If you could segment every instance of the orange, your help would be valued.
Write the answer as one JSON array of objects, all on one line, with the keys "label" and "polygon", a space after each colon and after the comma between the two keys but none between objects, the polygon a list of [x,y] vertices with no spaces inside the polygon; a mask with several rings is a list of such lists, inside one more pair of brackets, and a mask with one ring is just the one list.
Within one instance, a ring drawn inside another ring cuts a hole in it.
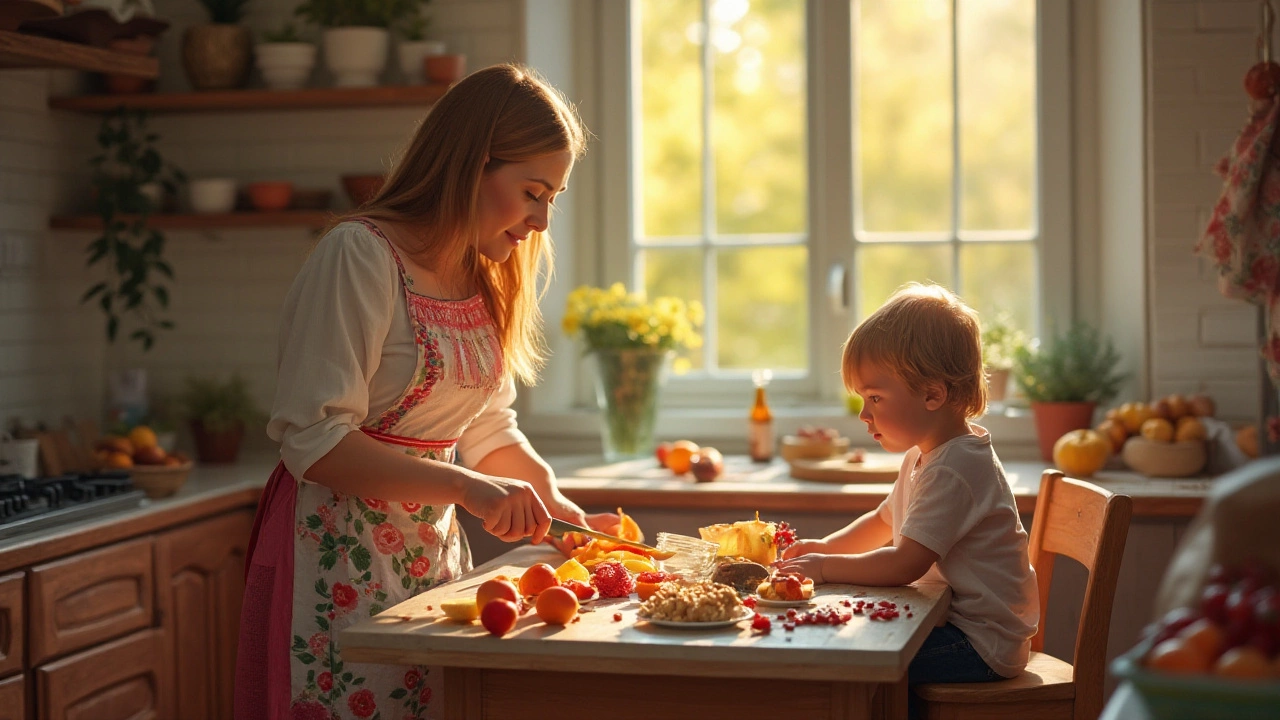
[{"label": "orange", "polygon": [[132,468],[134,464],[131,456],[122,452],[110,452],[107,456],[104,466],[110,468]]},{"label": "orange", "polygon": [[1168,673],[1183,674],[1198,674],[1208,672],[1210,664],[1209,658],[1201,654],[1181,637],[1176,637],[1164,641],[1155,646],[1147,656],[1146,661],[1146,666],[1154,670]]},{"label": "orange", "polygon": [[520,599],[516,586],[506,578],[492,578],[482,583],[477,589],[476,598],[476,605],[483,608],[491,601],[497,599],[504,599],[518,604]]},{"label": "orange", "polygon": [[1225,636],[1222,629],[1212,621],[1205,617],[1192,623],[1178,633],[1176,637],[1182,640],[1196,652],[1210,662],[1220,654],[1225,644]]},{"label": "orange", "polygon": [[538,563],[529,567],[521,576],[519,582],[519,592],[525,596],[531,596],[538,595],[548,589],[560,585],[556,574],[556,570],[546,563]]},{"label": "orange", "polygon": [[1153,418],[1155,414],[1149,405],[1139,402],[1129,402],[1121,405],[1119,409],[1119,417],[1128,432],[1132,434],[1138,433],[1146,420]]},{"label": "orange", "polygon": [[667,466],[674,474],[685,474],[691,469],[693,455],[699,451],[699,446],[691,441],[679,440],[674,443],[667,456]]},{"label": "orange", "polygon": [[1153,417],[1144,421],[1140,428],[1140,432],[1143,437],[1154,442],[1172,442],[1174,435],[1174,429],[1172,424],[1169,420],[1159,417]]},{"label": "orange", "polygon": [[1107,419],[1098,425],[1095,430],[1111,441],[1112,452],[1116,454],[1120,453],[1124,444],[1128,437],[1128,433],[1122,422],[1117,419]]},{"label": "orange", "polygon": [[158,443],[157,435],[152,429],[145,425],[138,425],[129,432],[127,437],[134,447],[135,452],[147,448],[153,448],[157,447]]},{"label": "orange", "polygon": [[579,604],[577,597],[573,591],[564,587],[552,587],[539,594],[535,608],[537,615],[546,623],[556,625],[565,625],[572,621],[578,612]]},{"label": "orange", "polygon": [[675,575],[663,572],[643,572],[636,575],[635,580],[635,585],[637,596],[642,602],[648,599],[654,594],[662,583],[677,579]]},{"label": "orange", "polygon": [[1175,432],[1175,440],[1180,442],[1187,441],[1203,441],[1207,439],[1207,431],[1204,425],[1197,417],[1191,416],[1184,416],[1177,421]]},{"label": "orange", "polygon": [[642,542],[644,538],[643,533],[634,519],[623,512],[620,507],[616,509],[620,519],[618,531],[614,534],[621,539]]},{"label": "orange", "polygon": [[1269,660],[1256,648],[1249,646],[1239,646],[1226,651],[1218,660],[1213,669],[1214,673],[1221,676],[1252,680],[1269,678],[1272,671]]}]

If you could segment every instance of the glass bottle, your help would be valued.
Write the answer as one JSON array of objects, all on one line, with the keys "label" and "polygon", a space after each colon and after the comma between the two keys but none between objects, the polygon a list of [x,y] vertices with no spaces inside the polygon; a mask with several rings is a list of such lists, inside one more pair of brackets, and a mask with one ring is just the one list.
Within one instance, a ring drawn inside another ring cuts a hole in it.
[{"label": "glass bottle", "polygon": [[755,400],[749,416],[749,429],[748,442],[750,459],[755,462],[768,462],[772,460],[775,450],[775,441],[773,427],[773,417],[766,399],[765,387],[773,376],[769,369],[753,371],[752,378],[755,388]]}]

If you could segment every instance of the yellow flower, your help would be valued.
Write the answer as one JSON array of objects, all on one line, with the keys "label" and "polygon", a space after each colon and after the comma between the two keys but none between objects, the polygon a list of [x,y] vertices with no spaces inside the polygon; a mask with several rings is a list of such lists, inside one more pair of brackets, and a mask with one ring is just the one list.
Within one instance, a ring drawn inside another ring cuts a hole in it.
[{"label": "yellow flower", "polygon": [[614,283],[607,289],[585,286],[575,288],[567,297],[565,314],[562,320],[562,329],[570,336],[581,336],[590,349],[641,347],[663,350],[701,346],[701,338],[695,329],[702,325],[704,313],[700,303],[667,296],[648,300],[642,291],[628,293],[623,283]]}]

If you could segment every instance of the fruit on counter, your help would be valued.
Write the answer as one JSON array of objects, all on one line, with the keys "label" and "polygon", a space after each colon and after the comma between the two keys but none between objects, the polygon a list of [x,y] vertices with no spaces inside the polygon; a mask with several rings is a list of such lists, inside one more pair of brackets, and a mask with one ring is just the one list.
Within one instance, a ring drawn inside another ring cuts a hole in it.
[{"label": "fruit on counter", "polygon": [[774,572],[771,576],[757,586],[756,592],[760,597],[771,600],[793,601],[807,600],[813,597],[814,585],[813,580],[799,573],[784,573]]},{"label": "fruit on counter", "polygon": [[450,619],[461,622],[471,622],[479,617],[480,611],[475,599],[470,597],[448,599],[442,602],[440,606],[445,615]]},{"label": "fruit on counter", "polygon": [[569,558],[556,569],[555,573],[556,577],[562,584],[570,580],[576,580],[583,583],[589,582],[590,576],[590,571],[575,558]]},{"label": "fruit on counter", "polygon": [[1111,453],[1111,441],[1096,431],[1083,429],[1068,432],[1056,441],[1053,450],[1053,459],[1056,466],[1069,476],[1081,478],[1090,477],[1102,468]]},{"label": "fruit on counter", "polygon": [[562,586],[572,591],[580,602],[593,599],[597,594],[595,588],[587,582],[570,579],[565,581]]},{"label": "fruit on counter", "polygon": [[489,602],[498,599],[508,600],[513,603],[519,603],[520,597],[516,585],[504,577],[495,577],[481,583],[476,592],[476,604],[483,609]]},{"label": "fruit on counter", "polygon": [[159,446],[157,436],[153,429],[145,425],[137,425],[125,435],[110,434],[102,436],[94,445],[94,456],[100,467],[119,469],[145,465],[150,466],[175,466],[188,462],[188,458],[180,453],[168,453]]},{"label": "fruit on counter", "polygon": [[1190,396],[1187,399],[1191,414],[1200,417],[1213,417],[1216,413],[1216,403],[1211,397],[1203,393],[1198,393]]},{"label": "fruit on counter", "polygon": [[685,440],[679,440],[674,442],[666,458],[666,467],[676,474],[686,474],[691,469],[693,456],[698,452],[699,446],[691,441]]},{"label": "fruit on counter", "polygon": [[768,566],[776,560],[778,551],[777,536],[780,525],[770,522],[760,521],[758,511],[754,520],[736,522],[729,524],[719,524],[698,528],[701,539],[719,544],[718,556],[740,558],[758,563],[763,566]]},{"label": "fruit on counter", "polygon": [[660,585],[665,582],[674,581],[678,580],[677,576],[670,573],[659,571],[638,573],[635,577],[635,591],[640,601],[642,602],[649,599],[657,590]]},{"label": "fruit on counter", "polygon": [[1207,429],[1201,420],[1194,416],[1185,416],[1178,419],[1174,434],[1174,441],[1180,442],[1201,441],[1207,440]]},{"label": "fruit on counter", "polygon": [[489,601],[483,605],[480,614],[481,623],[486,630],[493,635],[499,637],[503,636],[513,628],[518,620],[519,610],[515,602],[500,598]]},{"label": "fruit on counter", "polygon": [[1240,428],[1235,435],[1235,441],[1239,449],[1248,457],[1256,459],[1259,454],[1258,431],[1257,426],[1252,424]]},{"label": "fruit on counter", "polygon": [[710,482],[716,480],[724,471],[724,462],[722,454],[716,449],[711,447],[702,447],[693,458],[691,466],[693,475],[697,482]]},{"label": "fruit on counter", "polygon": [[148,448],[158,448],[158,439],[156,434],[149,426],[143,425],[138,425],[130,430],[127,437],[132,444],[135,450],[140,450]]},{"label": "fruit on counter", "polygon": [[667,467],[667,458],[672,447],[672,443],[668,442],[660,442],[655,449],[655,457],[660,467]]},{"label": "fruit on counter", "polygon": [[132,458],[135,464],[142,465],[162,465],[166,462],[167,456],[163,449],[153,445],[136,449]]},{"label": "fruit on counter", "polygon": [[578,598],[574,592],[567,588],[557,586],[549,588],[538,595],[535,610],[540,619],[549,624],[562,626],[571,622],[578,613],[579,607]]},{"label": "fruit on counter", "polygon": [[1111,443],[1112,453],[1119,453],[1128,437],[1128,433],[1122,422],[1117,419],[1105,419],[1094,429],[1108,439]]},{"label": "fruit on counter", "polygon": [[864,399],[859,395],[855,393],[850,393],[846,395],[846,408],[850,415],[859,415],[863,409],[864,405]]},{"label": "fruit on counter", "polygon": [[1174,427],[1170,421],[1162,417],[1152,417],[1144,422],[1140,429],[1140,434],[1146,439],[1157,442],[1172,442],[1174,435]]},{"label": "fruit on counter", "polygon": [[560,582],[556,574],[556,570],[546,563],[537,563],[529,567],[520,577],[518,587],[520,594],[524,596],[536,596],[548,589],[559,586]]},{"label": "fruit on counter", "polygon": [[1140,402],[1129,402],[1121,405],[1118,410],[1118,415],[1126,430],[1130,434],[1135,434],[1139,432],[1143,423],[1156,415],[1148,404]]}]

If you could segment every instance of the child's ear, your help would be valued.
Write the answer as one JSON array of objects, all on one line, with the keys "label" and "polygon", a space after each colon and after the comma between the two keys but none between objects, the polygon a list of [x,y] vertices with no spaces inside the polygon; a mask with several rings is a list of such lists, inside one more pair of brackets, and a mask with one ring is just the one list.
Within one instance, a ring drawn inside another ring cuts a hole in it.
[{"label": "child's ear", "polygon": [[931,411],[936,411],[947,404],[948,394],[948,390],[946,384],[941,382],[929,382],[925,387],[925,398],[926,408]]}]

